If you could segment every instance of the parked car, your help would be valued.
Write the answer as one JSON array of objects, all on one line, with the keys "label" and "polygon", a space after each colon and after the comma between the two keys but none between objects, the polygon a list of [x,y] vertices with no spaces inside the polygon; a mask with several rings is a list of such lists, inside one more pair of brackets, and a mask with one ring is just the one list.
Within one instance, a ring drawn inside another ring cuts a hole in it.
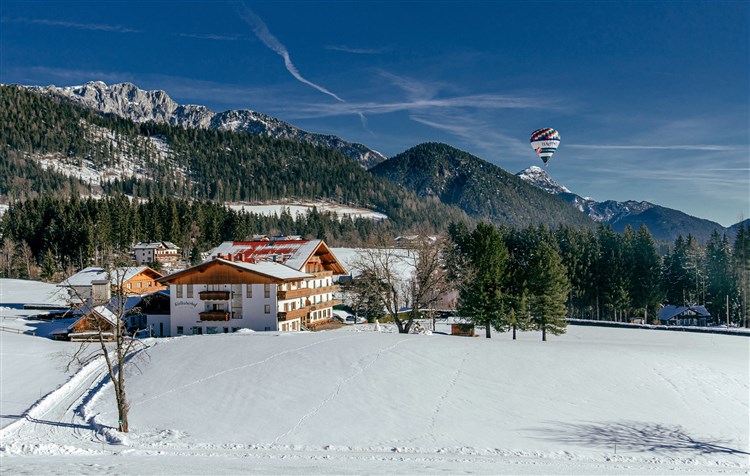
[{"label": "parked car", "polygon": [[345,320],[345,324],[360,324],[367,323],[367,319],[360,317],[356,317],[352,315],[348,315]]}]

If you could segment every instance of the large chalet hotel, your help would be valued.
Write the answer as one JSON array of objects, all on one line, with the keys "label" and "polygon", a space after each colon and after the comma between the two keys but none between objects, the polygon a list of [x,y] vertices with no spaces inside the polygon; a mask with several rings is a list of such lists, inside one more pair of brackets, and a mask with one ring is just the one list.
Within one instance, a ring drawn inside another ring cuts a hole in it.
[{"label": "large chalet hotel", "polygon": [[345,269],[322,240],[303,240],[296,237],[255,237],[253,241],[225,242],[210,252],[209,258],[201,264],[160,278],[159,282],[170,286],[170,311],[169,326],[171,336],[235,332],[241,329],[250,329],[256,331],[297,331],[330,321],[333,316],[333,306],[340,303],[333,298],[339,287],[333,284],[333,276],[345,274]]}]

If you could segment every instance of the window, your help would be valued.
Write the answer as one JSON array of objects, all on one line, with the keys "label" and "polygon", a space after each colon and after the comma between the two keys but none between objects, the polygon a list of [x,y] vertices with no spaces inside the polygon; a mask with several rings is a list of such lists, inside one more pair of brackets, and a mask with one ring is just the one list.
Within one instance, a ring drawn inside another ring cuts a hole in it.
[{"label": "window", "polygon": [[225,327],[223,327],[223,333],[227,333],[229,332],[229,328]]},{"label": "window", "polygon": [[127,289],[131,289],[131,283],[126,283],[126,285]]},{"label": "window", "polygon": [[183,292],[182,285],[176,285],[175,288],[176,294],[176,298],[182,298],[183,296]]},{"label": "window", "polygon": [[183,335],[184,333],[184,331],[183,326],[177,326],[176,331],[177,335]]},{"label": "window", "polygon": [[142,286],[142,282],[138,281],[136,284],[137,289],[138,288],[141,288]]},{"label": "window", "polygon": [[265,305],[264,306],[264,313],[266,314],[270,314],[270,306],[271,305],[267,304]]},{"label": "window", "polygon": [[193,335],[202,335],[202,327],[198,326],[194,326],[193,328],[192,326],[192,331]]},{"label": "window", "polygon": [[270,298],[270,284],[264,284],[264,298]]},{"label": "window", "polygon": [[252,298],[252,284],[246,284],[246,297],[248,298]]},{"label": "window", "polygon": [[233,333],[238,331],[241,328],[236,327],[232,327],[232,331]]},{"label": "window", "polygon": [[207,326],[206,329],[206,334],[215,334],[219,333],[218,328],[219,327],[213,326]]},{"label": "window", "polygon": [[186,296],[188,298],[193,298],[193,285],[191,284],[189,284],[185,287],[187,287],[187,291]]}]

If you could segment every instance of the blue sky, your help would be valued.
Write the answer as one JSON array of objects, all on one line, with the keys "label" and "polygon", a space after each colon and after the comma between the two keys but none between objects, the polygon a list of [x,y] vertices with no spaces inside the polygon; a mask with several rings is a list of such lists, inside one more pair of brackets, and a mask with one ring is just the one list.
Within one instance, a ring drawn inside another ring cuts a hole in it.
[{"label": "blue sky", "polygon": [[250,108],[282,119],[306,130],[332,134],[367,145],[390,157],[426,140],[445,142],[494,163],[513,173],[531,165],[542,165],[527,141],[532,131],[543,126],[559,129],[563,142],[546,170],[554,179],[579,194],[599,200],[646,200],[728,225],[750,216],[750,2],[733,2],[246,2],[242,3],[160,2],[17,2],[5,0],[0,5],[0,80],[4,83],[74,85],[99,79],[108,83],[130,81],[145,89],[165,89],[177,102],[203,104],[215,110]]}]

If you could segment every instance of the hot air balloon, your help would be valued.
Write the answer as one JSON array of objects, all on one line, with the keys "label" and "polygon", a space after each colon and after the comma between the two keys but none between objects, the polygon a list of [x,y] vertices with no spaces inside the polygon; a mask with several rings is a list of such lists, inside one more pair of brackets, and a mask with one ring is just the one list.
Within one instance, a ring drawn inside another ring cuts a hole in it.
[{"label": "hot air balloon", "polygon": [[532,148],[535,150],[546,166],[548,161],[555,152],[560,142],[560,135],[558,131],[552,128],[542,128],[535,131],[531,134],[530,143]]}]

